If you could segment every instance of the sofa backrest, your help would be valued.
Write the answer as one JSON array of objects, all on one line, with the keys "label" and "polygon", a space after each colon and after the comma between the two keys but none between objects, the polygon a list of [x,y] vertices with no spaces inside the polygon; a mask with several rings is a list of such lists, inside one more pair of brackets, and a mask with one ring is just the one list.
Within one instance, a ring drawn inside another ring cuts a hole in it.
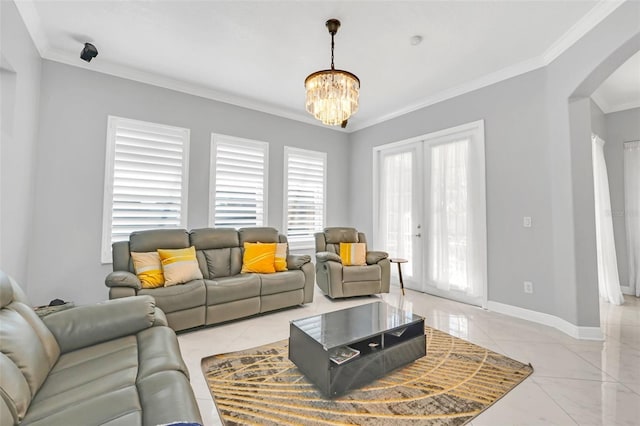
[{"label": "sofa backrest", "polygon": [[196,250],[196,254],[201,271],[205,279],[211,279],[235,275],[239,274],[242,266],[242,252],[240,247],[238,231],[232,228],[204,228],[192,230],[189,235],[191,245],[195,246]]},{"label": "sofa backrest", "polygon": [[130,235],[129,241],[117,242],[112,245],[113,252],[113,270],[135,272],[130,252],[150,252],[159,249],[177,249],[195,246],[198,263],[204,279],[211,279],[236,275],[241,272],[245,242],[280,243],[287,242],[286,236],[279,234],[277,229],[269,227],[248,227],[237,230],[233,228],[207,228],[195,229],[189,232],[183,229],[163,229],[135,232]]},{"label": "sofa backrest", "polygon": [[141,231],[130,233],[129,241],[117,242],[112,245],[113,271],[124,271],[135,272],[130,252],[153,252],[159,249],[177,249],[190,247],[189,234],[186,229],[155,229],[153,230]]},{"label": "sofa backrest", "polygon": [[0,419],[13,418],[13,423],[19,423],[23,418],[33,397],[39,389],[60,356],[60,348],[53,335],[33,310],[28,306],[24,294],[17,284],[1,270],[0,273],[0,392],[2,400],[0,404]]},{"label": "sofa backrest", "polygon": [[358,232],[355,228],[345,227],[328,227],[321,233],[315,233],[316,252],[322,252],[326,251],[331,253],[340,254],[340,243],[366,243],[366,237],[364,233]]}]

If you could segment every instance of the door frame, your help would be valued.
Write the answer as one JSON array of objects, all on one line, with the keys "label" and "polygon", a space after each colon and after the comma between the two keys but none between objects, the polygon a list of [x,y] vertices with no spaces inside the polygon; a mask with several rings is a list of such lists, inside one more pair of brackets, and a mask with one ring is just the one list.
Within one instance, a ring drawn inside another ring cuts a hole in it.
[{"label": "door frame", "polygon": [[[486,309],[488,298],[487,226],[486,203],[486,178],[485,155],[485,136],[484,121],[483,119],[397,141],[373,147],[373,192],[372,196],[373,228],[373,239],[375,247],[381,247],[381,239],[379,235],[380,215],[378,210],[380,201],[379,197],[380,183],[379,174],[381,169],[380,158],[382,151],[399,148],[404,146],[422,142],[427,146],[435,139],[446,137],[454,137],[458,135],[471,135],[473,149],[469,150],[470,159],[478,168],[478,174],[484,178],[484,183],[478,190],[476,202],[480,205],[478,222],[485,224],[479,235],[479,245],[481,261],[483,266],[481,277],[483,284],[483,291],[481,297],[481,307]],[[426,255],[426,237],[423,241],[422,253]],[[421,280],[425,279],[426,271],[423,267]],[[426,231],[426,223],[422,227]],[[424,193],[426,198],[426,187]]]}]

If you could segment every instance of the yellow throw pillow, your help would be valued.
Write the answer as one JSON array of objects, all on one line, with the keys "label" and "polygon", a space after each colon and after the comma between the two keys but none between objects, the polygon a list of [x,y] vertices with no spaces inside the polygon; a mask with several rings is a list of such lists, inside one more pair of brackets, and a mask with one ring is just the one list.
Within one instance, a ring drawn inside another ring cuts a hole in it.
[{"label": "yellow throw pillow", "polygon": [[277,243],[276,246],[274,266],[276,272],[288,271],[286,260],[287,256],[287,243]]},{"label": "yellow throw pillow", "polygon": [[194,246],[184,249],[158,249],[157,251],[161,260],[165,281],[165,287],[181,284],[197,279],[202,279],[203,277],[197,261],[195,247]]},{"label": "yellow throw pillow", "polygon": [[366,243],[340,243],[340,257],[344,266],[361,266],[366,265]]},{"label": "yellow throw pillow", "polygon": [[165,284],[165,279],[163,274],[161,261],[157,252],[131,252],[135,272],[141,283],[143,288],[154,288],[161,287]]},{"label": "yellow throw pillow", "polygon": [[243,263],[241,273],[276,273],[275,266],[276,243],[254,243],[244,242],[244,248]]}]

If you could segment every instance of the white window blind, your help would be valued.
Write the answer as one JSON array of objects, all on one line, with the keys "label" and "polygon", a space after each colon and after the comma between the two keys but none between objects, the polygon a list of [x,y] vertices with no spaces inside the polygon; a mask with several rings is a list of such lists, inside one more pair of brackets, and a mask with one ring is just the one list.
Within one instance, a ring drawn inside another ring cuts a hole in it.
[{"label": "white window blind", "polygon": [[186,227],[189,137],[189,129],[174,127],[110,116],[108,120],[102,248],[102,262],[111,263],[111,243],[126,240],[132,232],[159,228],[175,228]]},{"label": "white window blind", "polygon": [[267,201],[266,197],[268,160],[268,144],[264,142],[249,140],[222,135],[212,134],[211,165],[211,187],[209,225],[217,227],[233,227],[238,228],[252,226],[263,226],[266,222],[266,215]]},{"label": "white window blind", "polygon": [[298,149],[285,146],[285,191],[286,197],[285,202],[286,220],[285,227],[290,245],[294,249],[310,248],[314,247],[314,233],[323,231],[325,220],[326,157],[326,153]]}]

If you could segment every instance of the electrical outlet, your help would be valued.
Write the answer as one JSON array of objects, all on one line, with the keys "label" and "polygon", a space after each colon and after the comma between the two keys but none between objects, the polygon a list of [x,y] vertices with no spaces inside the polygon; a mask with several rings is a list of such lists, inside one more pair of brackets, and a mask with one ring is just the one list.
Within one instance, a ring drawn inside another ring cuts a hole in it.
[{"label": "electrical outlet", "polygon": [[528,294],[532,294],[533,292],[533,283],[529,281],[524,281],[524,292]]},{"label": "electrical outlet", "polygon": [[532,227],[532,218],[530,217],[525,216],[524,218],[523,216],[523,227],[528,228]]}]

